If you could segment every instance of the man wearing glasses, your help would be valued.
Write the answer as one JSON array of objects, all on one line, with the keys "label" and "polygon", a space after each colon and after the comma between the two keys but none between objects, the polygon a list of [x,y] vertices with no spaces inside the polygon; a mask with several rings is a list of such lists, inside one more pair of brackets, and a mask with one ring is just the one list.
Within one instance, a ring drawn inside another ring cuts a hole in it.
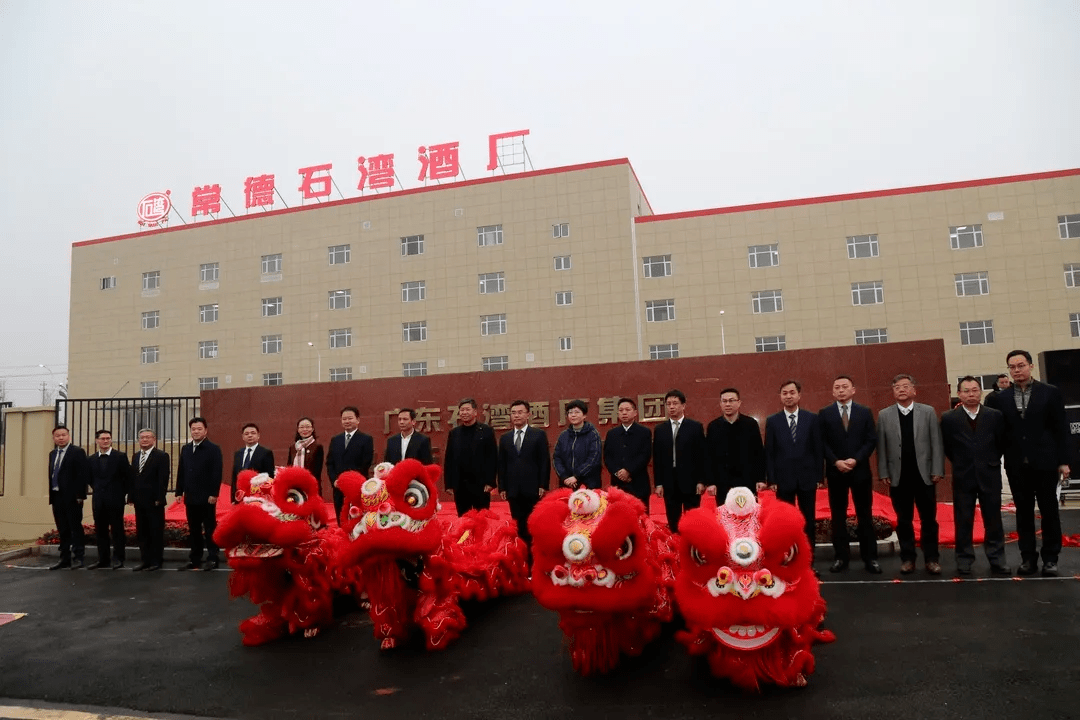
[{"label": "man wearing glasses", "polygon": [[1017,571],[1020,575],[1034,575],[1038,570],[1034,516],[1036,501],[1041,513],[1043,576],[1058,576],[1057,561],[1063,543],[1056,490],[1059,480],[1070,476],[1069,434],[1062,393],[1055,387],[1035,380],[1031,375],[1033,369],[1031,354],[1025,350],[1013,350],[1007,356],[1007,366],[1014,384],[997,395],[995,405],[1004,415],[1006,424],[1005,466],[1016,509],[1016,522],[1022,562]]}]

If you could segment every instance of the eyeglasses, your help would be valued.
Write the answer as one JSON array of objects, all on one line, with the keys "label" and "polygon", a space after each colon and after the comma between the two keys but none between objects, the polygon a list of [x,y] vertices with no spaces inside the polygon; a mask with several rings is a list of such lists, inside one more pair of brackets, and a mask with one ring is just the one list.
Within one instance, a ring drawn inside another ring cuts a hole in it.
[{"label": "eyeglasses", "polygon": [[1020,362],[1022,363],[1008,365],[1007,367],[1010,371],[1015,370],[1021,370],[1029,366],[1029,364],[1025,362]]}]

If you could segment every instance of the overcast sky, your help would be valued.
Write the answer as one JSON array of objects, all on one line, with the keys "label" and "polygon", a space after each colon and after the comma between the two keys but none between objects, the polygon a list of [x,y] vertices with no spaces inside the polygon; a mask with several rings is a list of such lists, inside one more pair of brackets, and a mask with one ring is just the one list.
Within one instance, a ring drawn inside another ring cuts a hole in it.
[{"label": "overcast sky", "polygon": [[273,172],[287,202],[294,205],[296,169],[329,161],[341,192],[356,196],[356,156],[392,152],[405,187],[417,186],[416,146],[460,140],[463,171],[469,179],[485,175],[488,134],[528,128],[527,148],[537,169],[628,156],[657,213],[1080,167],[1080,3],[1071,1],[725,2],[398,2],[65,2],[0,0],[0,239],[5,279],[0,295],[0,376],[16,404],[39,403],[42,380],[53,389],[66,373],[71,243],[138,230],[135,209],[143,194],[168,188],[186,216],[195,185],[219,183],[232,210],[243,212],[243,182],[247,176]]}]

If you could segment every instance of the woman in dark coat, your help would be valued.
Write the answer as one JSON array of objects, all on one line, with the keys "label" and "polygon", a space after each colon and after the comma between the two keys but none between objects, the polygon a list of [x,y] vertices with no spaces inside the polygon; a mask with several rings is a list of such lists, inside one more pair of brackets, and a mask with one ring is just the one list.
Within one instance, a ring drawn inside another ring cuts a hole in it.
[{"label": "woman in dark coat", "polygon": [[324,446],[317,441],[313,421],[307,417],[301,417],[297,423],[297,429],[294,444],[289,447],[288,462],[290,466],[304,467],[315,477],[319,484],[321,497],[327,498],[322,486],[322,473],[324,461]]}]

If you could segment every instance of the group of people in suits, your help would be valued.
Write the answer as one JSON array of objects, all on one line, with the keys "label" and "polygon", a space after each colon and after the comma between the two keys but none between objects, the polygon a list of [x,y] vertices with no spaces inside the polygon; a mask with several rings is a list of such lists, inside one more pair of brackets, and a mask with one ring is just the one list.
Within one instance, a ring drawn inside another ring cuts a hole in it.
[{"label": "group of people in suits", "polygon": [[[529,543],[528,516],[549,487],[553,467],[560,487],[600,489],[605,468],[612,484],[649,504],[653,492],[662,499],[670,528],[677,532],[682,513],[699,506],[704,493],[723,496],[733,487],[775,490],[778,499],[795,505],[803,514],[811,547],[815,545],[817,491],[823,482],[828,491],[834,553],[831,572],[844,572],[851,562],[847,526],[849,500],[854,505],[860,556],[868,572],[881,574],[873,518],[872,456],[876,451],[878,478],[887,487],[896,515],[902,575],[914,572],[920,545],[927,573],[941,574],[936,488],[945,475],[945,458],[952,463],[957,573],[969,576],[975,559],[972,538],[976,503],[980,508],[985,530],[984,548],[993,575],[1012,575],[1005,561],[1001,512],[1002,456],[1016,506],[1022,576],[1038,572],[1035,524],[1035,503],[1042,513],[1043,575],[1056,576],[1061,534],[1055,485],[1068,474],[1071,455],[1062,395],[1055,387],[1033,380],[1030,353],[1016,349],[1006,358],[1013,384],[1004,383],[982,403],[981,383],[971,375],[958,381],[959,406],[939,417],[931,406],[916,402],[914,377],[902,373],[891,380],[895,402],[877,413],[854,401],[855,381],[848,375],[836,376],[832,388],[834,402],[815,413],[800,407],[802,385],[796,380],[785,380],[778,391],[782,409],[766,418],[763,438],[757,419],[741,414],[741,393],[733,386],[720,391],[721,415],[705,426],[686,416],[687,398],[679,389],[669,390],[664,399],[666,418],[651,431],[639,423],[636,400],[625,396],[617,401],[618,424],[603,437],[587,419],[589,403],[572,399],[565,408],[568,424],[551,450],[546,431],[532,426],[531,404],[519,399],[510,404],[510,429],[498,438],[492,427],[479,421],[479,405],[473,397],[461,400],[444,452],[444,481],[459,514],[489,507],[494,492],[507,501],[521,536]],[[93,456],[72,445],[67,427],[56,426],[50,462],[50,501],[59,533],[61,560],[54,568],[83,567],[82,505],[91,486],[100,567],[124,567],[123,515],[125,499],[134,505],[143,569],[156,570],[162,565],[165,495],[169,481],[169,455],[157,448],[153,430],[139,431],[139,450],[130,459],[111,448],[111,432],[99,430]],[[207,420],[198,416],[189,421],[190,442],[181,448],[175,493],[186,507],[191,549],[185,570],[218,568],[219,557],[213,538],[222,466],[222,450],[207,438]],[[320,482],[324,465],[339,518],[344,498],[335,481],[349,469],[367,475],[374,461],[373,438],[359,430],[359,409],[347,405],[340,412],[342,432],[333,436],[324,452],[310,417],[299,418],[287,464],[307,468]],[[432,464],[432,440],[416,430],[416,411],[406,408],[397,413],[398,433],[388,438],[383,459],[394,464],[408,457]],[[260,444],[259,426],[249,422],[242,427],[243,447],[234,453],[231,483],[234,501],[238,473],[247,469],[274,475],[274,452]],[[913,519],[918,511],[921,529],[917,546]]]}]

